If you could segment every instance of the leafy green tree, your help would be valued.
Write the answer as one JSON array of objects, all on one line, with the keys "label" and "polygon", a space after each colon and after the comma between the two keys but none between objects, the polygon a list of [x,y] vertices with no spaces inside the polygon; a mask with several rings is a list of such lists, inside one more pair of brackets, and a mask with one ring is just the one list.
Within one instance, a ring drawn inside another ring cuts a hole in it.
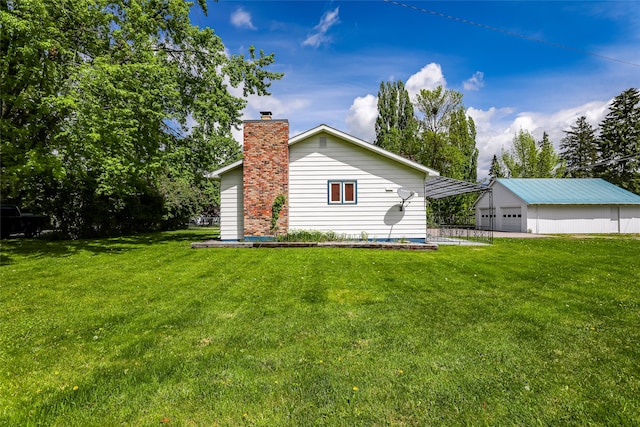
[{"label": "leafy green tree", "polygon": [[422,114],[421,124],[424,132],[443,133],[447,132],[453,116],[456,111],[464,108],[462,100],[463,96],[461,93],[453,90],[446,89],[441,85],[432,90],[423,89],[417,94],[416,101],[416,107]]},{"label": "leafy green tree", "polygon": [[417,130],[417,122],[414,115],[413,107],[408,93],[402,81],[394,82],[381,82],[378,94],[378,116],[375,123],[376,137],[374,144],[388,150],[409,158],[413,157],[415,146],[415,141]]},{"label": "leafy green tree", "polygon": [[[211,29],[194,27],[188,18],[193,4],[182,0],[133,1],[106,0],[0,0],[2,27],[0,49],[0,133],[2,138],[1,181],[2,196],[24,206],[37,207],[52,215],[62,231],[74,235],[121,232],[180,222],[198,210],[213,193],[213,184],[202,178],[203,172],[239,158],[239,147],[231,136],[231,128],[241,123],[241,112],[247,101],[229,94],[229,87],[241,87],[245,97],[250,94],[267,95],[270,81],[281,78],[281,74],[266,71],[274,57],[250,48],[248,57],[227,54],[220,38]],[[198,0],[199,6],[207,13],[206,1]]]},{"label": "leafy green tree", "polygon": [[[478,150],[476,146],[476,132],[475,125],[472,119],[466,116],[461,93],[439,86],[432,90],[423,89],[417,95],[415,105],[417,109],[421,114],[418,145],[414,158],[419,162],[440,172],[442,176],[473,182],[477,182],[477,166]],[[465,220],[473,201],[473,196],[460,196],[430,205],[435,221],[441,221],[449,222]]]},{"label": "leafy green tree", "polygon": [[476,146],[476,130],[474,120],[465,114],[464,107],[457,110],[451,115],[448,132],[449,144],[451,147],[451,162],[450,169],[446,173],[450,177],[470,182],[477,182],[477,162],[479,151]]},{"label": "leafy green tree", "polygon": [[458,110],[464,109],[462,102],[462,94],[452,90],[445,90],[441,85],[432,90],[423,89],[416,95],[415,107],[421,113],[419,135],[420,140],[415,156],[417,161],[439,171],[442,175],[447,176],[453,164],[455,164],[459,153],[454,148],[449,139],[449,128],[454,119],[454,113]]},{"label": "leafy green tree", "polygon": [[630,88],[614,98],[613,102],[607,115],[600,125],[600,135],[597,141],[599,155],[598,164],[595,171],[596,175],[602,177],[612,183],[640,195],[640,91],[635,88]]},{"label": "leafy green tree", "polygon": [[533,136],[527,130],[520,130],[518,134],[514,137],[511,149],[506,151],[503,149],[501,158],[502,162],[502,169],[507,177],[516,178],[543,178],[558,177],[564,175],[564,167],[559,157],[555,152],[554,148],[545,131],[541,142],[536,142]]},{"label": "leafy green tree", "polygon": [[568,177],[575,178],[582,178],[593,177],[594,171],[593,166],[597,160],[597,140],[594,129],[588,122],[585,116],[581,116],[577,120],[575,125],[571,126],[569,130],[565,131],[565,136],[561,141],[561,150],[560,157],[566,164],[566,173]]},{"label": "leafy green tree", "polygon": [[502,160],[507,177],[520,178],[531,178],[536,177],[536,173],[538,162],[538,151],[536,146],[536,142],[532,135],[527,131],[521,129],[514,138],[510,149],[502,152]]}]

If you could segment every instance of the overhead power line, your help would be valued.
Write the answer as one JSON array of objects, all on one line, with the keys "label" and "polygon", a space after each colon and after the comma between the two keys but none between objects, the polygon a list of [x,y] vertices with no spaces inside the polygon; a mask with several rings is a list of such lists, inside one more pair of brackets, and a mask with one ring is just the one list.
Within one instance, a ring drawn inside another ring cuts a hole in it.
[{"label": "overhead power line", "polygon": [[629,160],[640,159],[640,152],[636,153],[619,158],[609,159],[594,163],[590,164],[581,164],[577,166],[585,168],[591,168],[601,166],[613,165],[619,163],[629,161]]},{"label": "overhead power line", "polygon": [[640,67],[640,64],[635,63],[614,58],[556,43],[550,42],[494,27],[478,23],[420,7],[392,0],[383,0],[384,2],[421,12],[448,19],[462,23],[497,32],[507,35],[543,44],[562,49],[571,51],[596,57],[603,59],[620,63],[637,67]]}]

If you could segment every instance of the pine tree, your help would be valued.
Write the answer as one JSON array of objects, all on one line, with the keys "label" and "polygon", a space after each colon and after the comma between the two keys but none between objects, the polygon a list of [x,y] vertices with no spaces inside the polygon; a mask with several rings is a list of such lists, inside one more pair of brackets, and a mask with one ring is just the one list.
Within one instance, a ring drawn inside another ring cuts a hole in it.
[{"label": "pine tree", "polygon": [[505,176],[503,170],[502,166],[497,157],[498,156],[494,154],[492,159],[491,166],[489,172],[489,177],[492,179],[498,178],[502,178]]},{"label": "pine tree", "polygon": [[600,136],[597,141],[599,158],[596,174],[612,183],[640,195],[640,91],[635,88],[630,88],[614,98],[608,114],[600,125]]},{"label": "pine tree", "polygon": [[548,132],[543,132],[543,137],[539,144],[539,149],[537,157],[536,176],[538,178],[549,178],[557,176],[558,168],[560,162],[559,157],[556,153],[547,133]]},{"label": "pine tree", "polygon": [[561,149],[560,157],[566,164],[566,173],[568,177],[575,178],[585,178],[594,176],[594,171],[593,166],[596,162],[598,157],[597,146],[597,141],[594,128],[588,123],[585,116],[581,116],[577,120],[575,125],[571,126],[570,130],[565,131],[565,136],[562,140],[560,145]]}]

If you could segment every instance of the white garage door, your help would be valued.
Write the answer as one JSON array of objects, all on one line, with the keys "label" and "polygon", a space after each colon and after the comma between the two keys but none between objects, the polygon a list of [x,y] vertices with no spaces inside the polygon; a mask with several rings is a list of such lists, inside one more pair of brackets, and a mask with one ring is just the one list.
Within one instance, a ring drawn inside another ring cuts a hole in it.
[{"label": "white garage door", "polygon": [[501,208],[502,215],[501,222],[501,227],[502,231],[522,232],[522,222],[521,207],[515,208]]},{"label": "white garage door", "polygon": [[481,229],[487,229],[485,230],[491,229],[492,225],[492,218],[494,223],[492,227],[495,227],[495,209],[492,210],[488,208],[481,208],[480,211],[481,217],[480,221],[480,225]]}]

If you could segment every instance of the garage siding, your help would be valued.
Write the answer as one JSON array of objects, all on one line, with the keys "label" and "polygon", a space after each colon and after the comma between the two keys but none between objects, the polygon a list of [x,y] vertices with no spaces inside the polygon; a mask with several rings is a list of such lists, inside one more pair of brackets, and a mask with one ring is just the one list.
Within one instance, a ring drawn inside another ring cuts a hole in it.
[{"label": "garage siding", "polygon": [[640,233],[640,206],[619,206],[619,223],[620,233]]},{"label": "garage siding", "polygon": [[[611,206],[607,205],[599,206],[575,205],[563,206],[559,205],[545,206],[531,206],[529,210],[528,227],[532,232],[540,234],[590,234],[629,233],[640,232],[640,207]],[[636,215],[635,220],[632,215]]]}]

